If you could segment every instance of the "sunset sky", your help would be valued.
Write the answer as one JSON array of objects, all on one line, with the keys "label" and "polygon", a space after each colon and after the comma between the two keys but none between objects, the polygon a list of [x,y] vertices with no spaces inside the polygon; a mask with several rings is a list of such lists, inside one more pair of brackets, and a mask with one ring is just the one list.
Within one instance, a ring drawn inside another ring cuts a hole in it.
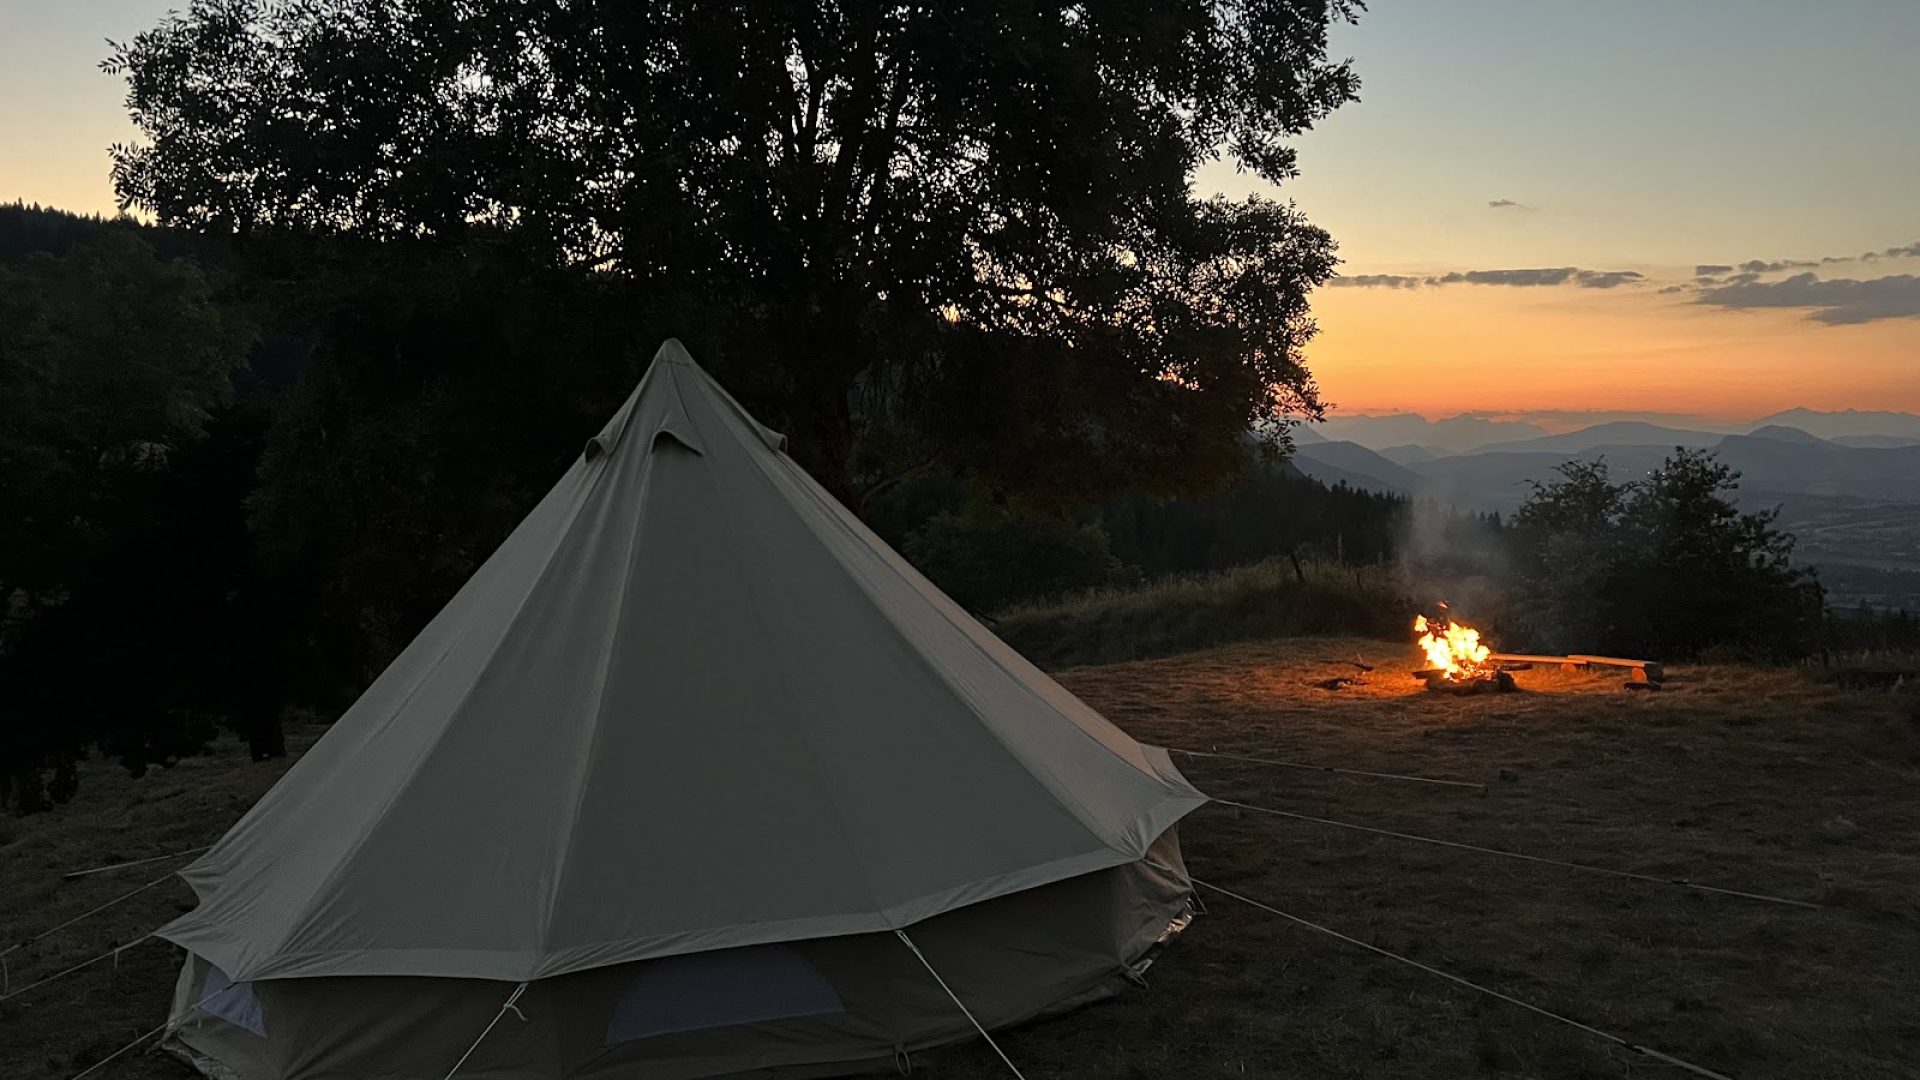
[{"label": "sunset sky", "polygon": [[[1300,141],[1302,176],[1282,190],[1341,242],[1344,281],[1313,299],[1323,333],[1308,355],[1326,396],[1343,412],[1655,411],[1740,420],[1792,407],[1920,410],[1920,144],[1910,112],[1920,97],[1920,4],[1910,0],[1616,0],[1603,4],[1470,0],[1374,0],[1358,26],[1340,28],[1334,50],[1356,60],[1363,96]],[[128,38],[185,0],[0,1],[0,201],[23,199],[83,211],[112,212],[105,146],[132,138],[119,81],[97,72],[108,38]],[[1222,164],[1202,171],[1199,187],[1236,196],[1273,189]]]}]

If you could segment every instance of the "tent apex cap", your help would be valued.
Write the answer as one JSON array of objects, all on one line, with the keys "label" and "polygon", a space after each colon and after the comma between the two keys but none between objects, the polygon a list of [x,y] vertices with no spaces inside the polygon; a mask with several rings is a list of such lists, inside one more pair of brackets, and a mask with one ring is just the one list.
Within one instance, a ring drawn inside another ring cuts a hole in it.
[{"label": "tent apex cap", "polygon": [[699,367],[678,338],[669,337],[661,344],[654,357],[653,363],[668,363]]}]

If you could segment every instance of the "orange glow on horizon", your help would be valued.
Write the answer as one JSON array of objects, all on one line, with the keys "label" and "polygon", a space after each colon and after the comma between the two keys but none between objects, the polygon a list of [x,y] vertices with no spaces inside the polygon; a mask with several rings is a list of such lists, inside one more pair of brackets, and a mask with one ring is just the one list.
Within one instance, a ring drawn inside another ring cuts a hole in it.
[{"label": "orange glow on horizon", "polygon": [[1824,326],[1793,310],[1725,311],[1686,303],[1681,296],[1656,294],[1650,289],[1603,290],[1543,287],[1452,286],[1420,289],[1327,288],[1316,292],[1311,303],[1322,333],[1307,348],[1307,361],[1335,415],[1413,411],[1434,418],[1465,413],[1516,413],[1534,410],[1638,411],[1694,414],[1729,421],[1746,420],[1791,408],[1920,411],[1920,319],[1891,319],[1851,326]]}]

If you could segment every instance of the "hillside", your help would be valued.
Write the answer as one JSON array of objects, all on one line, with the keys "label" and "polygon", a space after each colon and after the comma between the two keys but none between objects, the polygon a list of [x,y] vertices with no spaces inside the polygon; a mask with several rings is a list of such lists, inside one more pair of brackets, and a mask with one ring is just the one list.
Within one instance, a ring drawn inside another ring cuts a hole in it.
[{"label": "hillside", "polygon": [[[1485,782],[1487,793],[1187,757],[1178,764],[1205,791],[1248,803],[1550,857],[1815,901],[1822,909],[1805,910],[1541,866],[1215,806],[1195,812],[1181,830],[1194,876],[1744,1080],[1896,1077],[1920,1056],[1920,1028],[1905,1007],[1904,988],[1920,959],[1920,917],[1911,882],[1920,851],[1920,726],[1916,690],[1849,689],[1791,672],[1715,667],[1680,668],[1656,696],[1625,696],[1611,679],[1522,671],[1523,694],[1434,700],[1405,678],[1409,648],[1358,639],[1278,639],[1154,661],[1064,671],[1062,682],[1131,733],[1161,745]],[[1627,1058],[1604,1042],[1312,933],[1209,890],[1208,911],[1150,973],[1150,988],[1003,1036],[1006,1052],[1035,1080],[1541,1076],[1619,1080]],[[82,800],[51,814],[0,822],[0,935],[15,941],[151,879],[149,867],[61,882],[67,871],[194,846],[219,835],[282,771],[225,742],[219,753],[140,780],[90,762]],[[163,1017],[178,953],[154,942],[0,1006],[0,1055],[14,1080],[65,1080]],[[13,986],[131,940],[192,902],[172,881],[9,959]],[[932,1080],[1000,1080],[1005,1069],[980,1045],[915,1057]],[[171,1059],[132,1055],[98,1074],[111,1080],[182,1080]],[[1360,679],[1337,692],[1319,687],[1328,678]]]},{"label": "hillside", "polygon": [[1421,475],[1356,442],[1337,439],[1298,447],[1292,461],[1302,472],[1328,485],[1344,482],[1357,487],[1399,494],[1411,493],[1421,486]]},{"label": "hillside", "polygon": [[1764,439],[1805,445],[1826,447],[1843,445],[1811,434],[1801,429],[1777,424],[1768,424],[1755,429],[1745,434],[1751,438]]},{"label": "hillside", "polygon": [[1476,453],[1506,452],[1511,453],[1545,452],[1558,453],[1577,453],[1607,446],[1654,446],[1670,449],[1675,446],[1710,446],[1722,437],[1717,433],[1668,427],[1639,421],[1619,421],[1594,425],[1571,432],[1516,441],[1503,441],[1476,448]]},{"label": "hillside", "polygon": [[1334,416],[1316,426],[1319,432],[1331,440],[1345,439],[1373,448],[1412,444],[1454,452],[1465,452],[1494,442],[1519,440],[1548,435],[1546,429],[1531,423],[1492,420],[1482,417],[1464,415],[1433,421],[1416,414],[1395,414],[1378,416]]},{"label": "hillside", "polygon": [[[1403,452],[1411,446],[1431,454],[1473,453],[1483,451],[1576,451],[1602,445],[1711,445],[1726,434],[1748,434],[1802,441],[1809,438],[1862,447],[1890,447],[1920,444],[1920,415],[1905,412],[1852,410],[1824,411],[1798,407],[1740,424],[1700,416],[1668,413],[1595,413],[1591,421],[1553,432],[1522,419],[1493,420],[1484,415],[1466,414],[1434,420],[1412,413],[1384,415],[1333,415],[1313,427],[1322,438],[1353,441],[1374,450]],[[1575,416],[1553,415],[1557,427]]]},{"label": "hillside", "polygon": [[1797,428],[1819,437],[1830,439],[1852,436],[1889,436],[1920,440],[1920,416],[1902,412],[1863,410],[1822,411],[1797,407],[1755,420],[1755,426],[1782,425]]},{"label": "hillside", "polygon": [[[1743,490],[1901,502],[1920,501],[1920,447],[1851,448],[1828,442],[1805,443],[1751,436],[1724,436],[1713,447],[1719,460],[1741,472]],[[1510,510],[1526,497],[1529,481],[1551,481],[1558,465],[1566,461],[1605,459],[1613,475],[1626,480],[1657,467],[1673,451],[1670,445],[1601,445],[1578,451],[1487,451],[1413,463],[1403,467],[1423,478],[1413,490],[1477,508]]]}]

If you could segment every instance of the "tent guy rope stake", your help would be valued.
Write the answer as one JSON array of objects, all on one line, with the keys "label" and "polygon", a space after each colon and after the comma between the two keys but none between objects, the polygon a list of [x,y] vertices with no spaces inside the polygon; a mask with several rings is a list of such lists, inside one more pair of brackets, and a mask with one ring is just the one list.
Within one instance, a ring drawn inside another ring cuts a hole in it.
[{"label": "tent guy rope stake", "polygon": [[895,934],[906,945],[981,1036],[994,1051],[1017,1080],[1026,1080],[1023,1075],[997,1043],[931,964],[918,947],[903,930],[895,929]]},{"label": "tent guy rope stake", "polygon": [[1783,905],[1819,910],[1825,906],[1814,902],[1707,885],[1680,878],[1668,878],[1533,855],[1413,834],[1216,798],[1211,801],[1219,805],[1280,817],[1342,828],[1400,839],[1610,876]]},{"label": "tent guy rope stake", "polygon": [[1586,1032],[1640,1055],[1710,1080],[1733,1080],[1726,1075],[1686,1061],[1660,1051],[1634,1043],[1624,1037],[1597,1028],[1439,969],[1331,929],[1196,877],[1190,879],[1194,884],[1315,931],[1415,968],[1458,985],[1492,997]]}]

